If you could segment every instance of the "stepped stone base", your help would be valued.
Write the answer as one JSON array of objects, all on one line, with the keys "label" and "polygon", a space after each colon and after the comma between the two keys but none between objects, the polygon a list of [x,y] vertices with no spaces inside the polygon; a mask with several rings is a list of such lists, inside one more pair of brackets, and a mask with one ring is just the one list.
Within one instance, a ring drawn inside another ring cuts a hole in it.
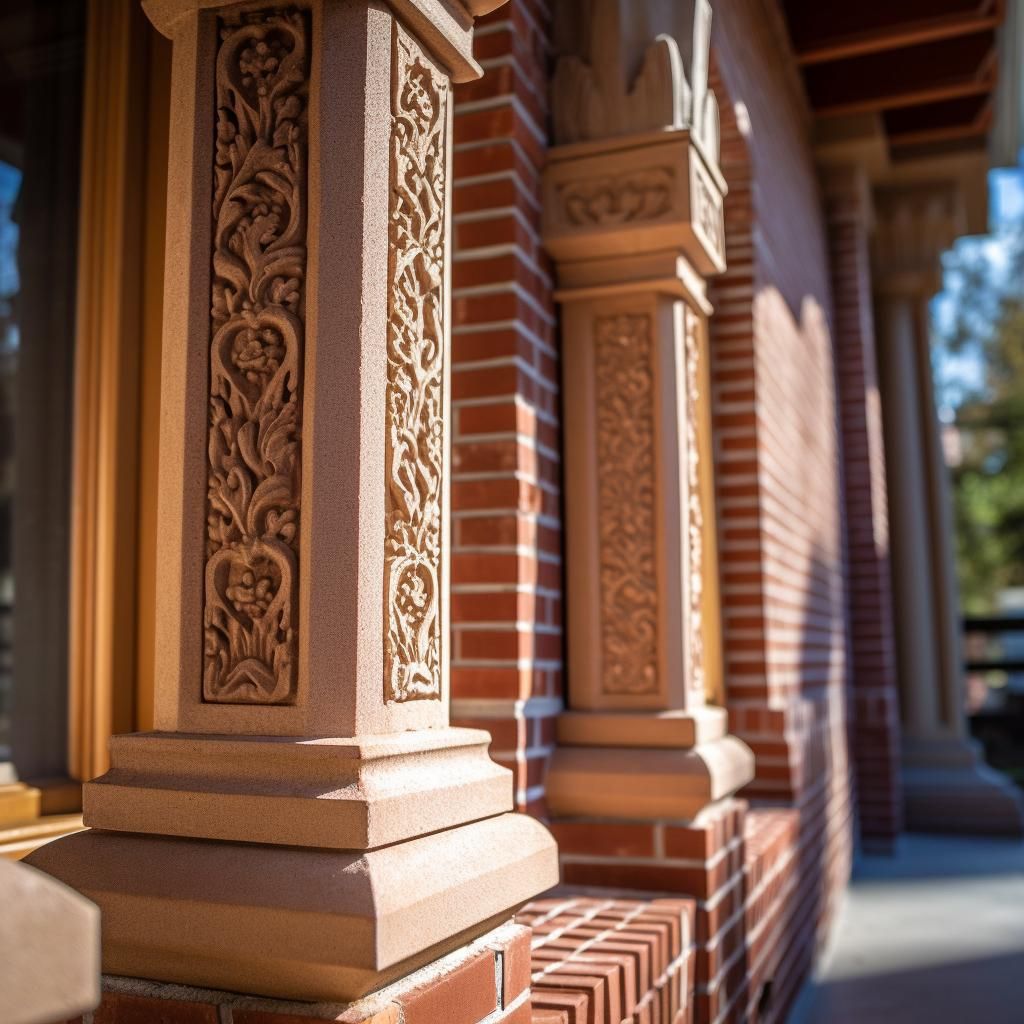
[{"label": "stepped stone base", "polygon": [[1020,790],[1005,777],[984,764],[976,744],[963,739],[927,741],[905,740],[903,782],[906,826],[909,831],[962,832],[977,834],[1019,836],[1024,835],[1024,804]]},{"label": "stepped stone base", "polygon": [[39,848],[29,859],[34,866],[63,881],[96,903],[103,913],[103,972],[292,999],[351,1001],[409,974],[493,928],[529,899],[558,881],[557,854],[549,833],[537,822],[522,815],[505,814],[367,852],[275,846],[89,830]]}]

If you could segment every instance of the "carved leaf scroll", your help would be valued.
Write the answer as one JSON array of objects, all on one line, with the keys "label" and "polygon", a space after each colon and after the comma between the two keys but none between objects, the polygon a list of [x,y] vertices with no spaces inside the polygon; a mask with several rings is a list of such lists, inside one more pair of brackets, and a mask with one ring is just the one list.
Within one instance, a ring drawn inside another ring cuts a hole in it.
[{"label": "carved leaf scroll", "polygon": [[654,386],[652,358],[652,324],[649,315],[625,314],[598,318],[595,325],[595,350],[600,567],[602,690],[608,694],[645,694],[657,692],[657,579],[655,537],[655,485]]},{"label": "carved leaf scroll", "polygon": [[622,175],[609,176],[568,183],[558,190],[567,223],[576,226],[613,226],[626,223],[652,221],[668,213],[672,205],[673,174],[671,168],[664,167]]},{"label": "carved leaf scroll", "polygon": [[294,701],[296,682],[297,581],[299,529],[301,389],[306,259],[307,22],[298,11],[249,12],[221,20],[216,67],[216,138],[214,173],[207,526],[205,583],[203,696],[210,703],[282,704]]},{"label": "carved leaf scroll", "polygon": [[685,332],[686,432],[685,442],[687,473],[687,535],[689,574],[687,597],[690,685],[693,690],[703,693],[705,686],[705,667],[703,633],[703,541],[704,521],[701,503],[699,418],[700,383],[702,374],[699,323],[697,317],[687,310]]},{"label": "carved leaf scroll", "polygon": [[386,441],[385,638],[384,695],[387,701],[439,699],[441,688],[441,595],[442,485],[444,464],[443,379],[445,294],[446,166],[447,121],[450,99],[448,79],[396,21],[393,29],[389,227],[389,309],[387,331]]}]

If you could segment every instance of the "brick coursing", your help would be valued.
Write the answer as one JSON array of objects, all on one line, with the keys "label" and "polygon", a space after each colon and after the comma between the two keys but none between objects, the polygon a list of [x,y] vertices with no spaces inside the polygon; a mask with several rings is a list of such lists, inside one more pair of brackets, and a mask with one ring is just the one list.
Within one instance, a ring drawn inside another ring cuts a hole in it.
[{"label": "brick coursing", "polygon": [[755,1012],[770,979],[771,1020],[805,977],[818,940],[830,922],[852,858],[855,785],[848,748],[850,660],[846,526],[850,512],[843,486],[844,469],[839,416],[838,357],[826,223],[809,141],[809,119],[783,32],[767,5],[752,0],[716,7],[713,79],[722,115],[722,168],[730,189],[725,206],[728,271],[712,285],[711,342],[716,471],[722,571],[723,633],[731,730],[750,745],[756,757],[756,777],[743,793],[752,802],[751,816],[784,811],[791,816],[777,843],[797,869],[780,903],[757,933],[747,892],[745,966],[729,968],[718,983],[728,991],[703,1005],[698,987],[698,1019],[723,1020]]},{"label": "brick coursing", "polygon": [[597,1021],[618,1024],[652,1024],[659,1022],[686,1024],[692,1020],[694,973],[693,923],[694,901],[683,899],[644,900],[592,897],[568,894],[529,903],[517,916],[517,922],[532,926],[532,1024],[589,1024]]},{"label": "brick coursing", "polygon": [[452,724],[490,729],[493,758],[514,771],[516,808],[543,815],[543,779],[554,742],[554,719],[562,704],[563,676],[562,544],[558,350],[551,266],[540,245],[540,174],[547,146],[548,4],[539,0],[514,0],[477,23],[473,52],[486,72],[481,80],[456,87],[454,129],[454,219],[452,407],[454,422],[452,461]]},{"label": "brick coursing", "polygon": [[868,229],[868,198],[853,168],[832,168],[824,174],[824,186],[832,282],[844,473],[849,573],[850,643],[853,706],[852,725],[859,823],[863,842],[877,848],[891,848],[903,824],[899,755],[899,709],[893,629],[884,443],[873,324]]},{"label": "brick coursing", "polygon": [[127,978],[105,978],[102,1002],[96,1010],[66,1024],[278,1024],[498,1024],[530,1024],[530,929],[510,922],[457,951],[358,1002],[344,1005],[292,1002]]}]

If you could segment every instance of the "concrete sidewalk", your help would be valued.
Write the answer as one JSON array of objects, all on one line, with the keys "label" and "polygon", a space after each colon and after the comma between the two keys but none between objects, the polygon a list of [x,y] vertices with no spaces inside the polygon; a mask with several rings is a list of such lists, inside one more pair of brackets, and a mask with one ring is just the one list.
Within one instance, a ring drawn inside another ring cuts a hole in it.
[{"label": "concrete sidewalk", "polygon": [[856,871],[829,951],[789,1018],[789,1024],[1002,1024],[1024,1023],[1024,845],[1020,841],[906,835],[895,857],[862,857]]}]

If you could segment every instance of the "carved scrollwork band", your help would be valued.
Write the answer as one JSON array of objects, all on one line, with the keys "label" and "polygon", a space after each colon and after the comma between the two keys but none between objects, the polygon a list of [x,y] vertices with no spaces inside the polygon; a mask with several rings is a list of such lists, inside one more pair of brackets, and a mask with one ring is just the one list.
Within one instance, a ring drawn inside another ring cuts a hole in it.
[{"label": "carved scrollwork band", "polygon": [[308,25],[302,12],[248,12],[221,20],[216,67],[216,140],[214,170],[211,336],[209,394],[207,534],[205,577],[203,698],[210,703],[287,704],[295,698],[300,479],[301,389],[305,312]]},{"label": "carved scrollwork band", "polygon": [[609,226],[654,220],[670,212],[672,205],[673,172],[671,168],[661,167],[619,175],[588,179],[567,183],[559,188],[559,199],[566,222],[574,226]]},{"label": "carved scrollwork band", "polygon": [[704,522],[701,500],[699,416],[699,409],[702,369],[701,363],[700,324],[696,315],[687,309],[685,333],[685,380],[686,386],[685,441],[687,476],[687,518],[688,574],[687,603],[689,651],[689,683],[692,689],[703,693],[705,686],[705,670],[703,628],[703,540]]},{"label": "carved scrollwork band", "polygon": [[445,292],[446,200],[445,191],[447,122],[450,102],[449,80],[396,21],[393,28],[389,226],[389,306],[387,332],[386,445],[385,630],[384,698],[388,701],[439,699],[441,688],[441,596],[442,488],[444,464],[443,383]]},{"label": "carved scrollwork band", "polygon": [[658,692],[657,651],[657,579],[655,537],[655,455],[652,321],[646,313],[597,317],[595,324],[595,393],[597,422],[598,524],[600,539],[600,581],[602,689],[605,694],[648,694]]}]

